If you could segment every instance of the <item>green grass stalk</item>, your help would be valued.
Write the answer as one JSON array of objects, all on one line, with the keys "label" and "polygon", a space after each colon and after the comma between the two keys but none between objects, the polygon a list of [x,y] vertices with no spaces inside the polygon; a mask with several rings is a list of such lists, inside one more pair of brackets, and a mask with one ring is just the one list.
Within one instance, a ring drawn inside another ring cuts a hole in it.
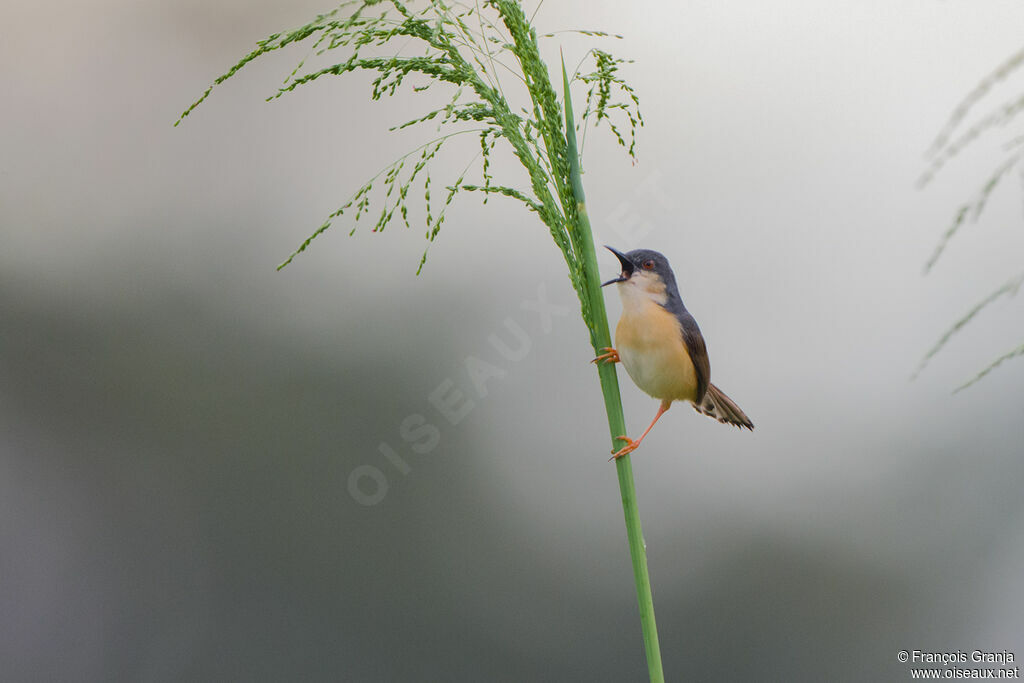
[{"label": "green grass stalk", "polygon": [[[583,267],[586,297],[589,301],[592,325],[591,334],[595,354],[612,345],[593,239],[581,176],[569,82],[563,60],[562,69],[565,104],[567,149],[572,193],[576,201],[576,223]],[[627,454],[615,460],[632,563],[646,656],[651,683],[664,682],[664,677],[649,574],[630,456]],[[597,363],[613,450],[618,450],[623,444],[615,438],[627,434],[616,368],[613,363]]]}]

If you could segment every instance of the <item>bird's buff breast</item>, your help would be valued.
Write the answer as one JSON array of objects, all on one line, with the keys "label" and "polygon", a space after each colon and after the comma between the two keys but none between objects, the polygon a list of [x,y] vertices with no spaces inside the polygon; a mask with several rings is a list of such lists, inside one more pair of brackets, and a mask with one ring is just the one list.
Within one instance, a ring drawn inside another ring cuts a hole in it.
[{"label": "bird's buff breast", "polygon": [[653,301],[649,300],[624,312],[616,328],[616,347],[622,363],[630,377],[641,390],[655,398],[674,400],[695,400],[697,385],[696,372],[685,345],[679,324],[674,315]]}]

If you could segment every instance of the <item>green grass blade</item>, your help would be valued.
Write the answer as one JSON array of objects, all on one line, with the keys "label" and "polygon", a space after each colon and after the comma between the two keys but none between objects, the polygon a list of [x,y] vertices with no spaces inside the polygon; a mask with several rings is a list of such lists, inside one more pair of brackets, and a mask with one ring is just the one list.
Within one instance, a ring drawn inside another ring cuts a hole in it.
[{"label": "green grass blade", "polygon": [[[562,61],[562,71],[565,103],[567,152],[570,169],[571,187],[576,203],[575,243],[579,249],[584,271],[585,294],[589,302],[592,321],[591,337],[596,355],[603,348],[612,345],[591,228],[588,217],[580,170],[568,76]],[[664,678],[649,575],[630,456],[628,454],[616,460],[616,465],[634,574],[647,662],[651,682],[662,683]],[[606,409],[613,449],[617,450],[623,445],[614,438],[626,434],[625,423],[615,364],[598,363],[598,371]]]}]

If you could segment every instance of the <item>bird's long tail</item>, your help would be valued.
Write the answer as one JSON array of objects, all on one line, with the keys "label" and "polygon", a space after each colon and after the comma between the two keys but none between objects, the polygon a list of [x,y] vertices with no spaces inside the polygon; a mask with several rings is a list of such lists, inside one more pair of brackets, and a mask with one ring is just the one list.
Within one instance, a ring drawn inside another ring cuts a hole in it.
[{"label": "bird's long tail", "polygon": [[700,404],[694,404],[694,408],[699,412],[723,423],[731,424],[740,428],[744,427],[752,431],[755,426],[738,405],[713,384],[709,384],[703,400]]}]

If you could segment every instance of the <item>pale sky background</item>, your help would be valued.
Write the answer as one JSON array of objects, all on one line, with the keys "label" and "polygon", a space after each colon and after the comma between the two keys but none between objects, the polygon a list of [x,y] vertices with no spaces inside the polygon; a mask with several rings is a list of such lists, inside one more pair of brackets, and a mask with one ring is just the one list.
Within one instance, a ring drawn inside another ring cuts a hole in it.
[{"label": "pale sky background", "polygon": [[[342,220],[282,273],[273,269],[371,174],[434,130],[386,131],[428,107],[420,97],[372,103],[365,77],[325,80],[269,104],[262,102],[307,51],[301,47],[260,60],[223,86],[178,129],[170,125],[219,73],[271,32],[304,23],[329,5],[108,0],[102,3],[2,3],[0,52],[0,536],[0,666],[7,680],[644,680],[645,670],[621,509],[591,352],[559,254],[543,225],[513,202],[464,196],[453,208],[418,278],[423,229],[393,226],[378,236]],[[538,30],[601,29],[625,35],[605,47],[636,62],[622,71],[639,94],[645,121],[635,167],[601,129],[588,132],[584,180],[597,239],[622,249],[649,247],[666,253],[709,345],[714,379],[758,425],[752,434],[723,427],[677,405],[633,457],[667,675],[674,680],[905,680],[898,650],[1024,650],[1024,508],[1021,504],[1024,358],[1012,361],[964,393],[950,391],[1024,338],[1023,298],[995,303],[910,382],[921,356],[957,317],[1023,268],[1024,193],[1016,173],[994,194],[983,220],[960,233],[930,276],[921,267],[959,205],[978,190],[1019,128],[998,129],[957,159],[925,190],[914,189],[928,147],[956,104],[986,74],[1020,47],[1024,5],[1008,2],[546,2],[536,16]],[[362,506],[348,494],[349,477],[360,466],[378,467],[390,486],[378,505]],[[452,426],[428,398],[446,380],[476,402],[464,420]],[[620,372],[629,432],[641,432],[658,407]],[[487,341],[510,317],[530,338],[529,354],[504,360]],[[440,430],[437,449],[418,455],[401,439],[401,424],[417,414]],[[479,397],[465,370],[470,356],[503,371]],[[528,308],[540,289],[569,314],[553,317],[550,332]],[[551,65],[560,45],[573,64],[594,39],[565,36],[548,44]],[[1013,74],[976,113],[1024,90],[1024,74]],[[472,144],[436,166],[436,178],[463,168]],[[406,462],[404,475],[379,452],[384,442]],[[615,274],[616,260],[601,253],[602,273]],[[609,291],[612,324],[621,306]]]}]

